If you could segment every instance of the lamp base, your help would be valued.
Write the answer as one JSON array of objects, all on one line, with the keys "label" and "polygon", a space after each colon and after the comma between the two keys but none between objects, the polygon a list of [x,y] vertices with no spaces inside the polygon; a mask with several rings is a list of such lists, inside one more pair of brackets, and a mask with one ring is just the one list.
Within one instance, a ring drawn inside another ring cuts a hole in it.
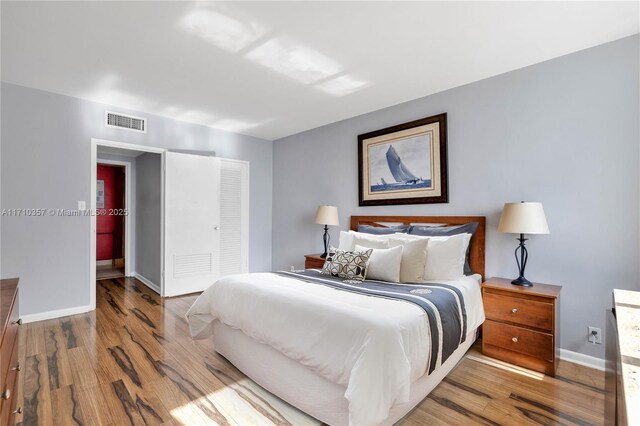
[{"label": "lamp base", "polygon": [[328,227],[326,224],[324,227],[323,241],[324,245],[324,250],[323,254],[320,255],[321,258],[325,258],[327,257],[330,239],[330,235],[328,232]]},{"label": "lamp base", "polygon": [[511,281],[511,284],[522,286],[529,287],[533,286],[533,284],[523,276],[521,276]]}]

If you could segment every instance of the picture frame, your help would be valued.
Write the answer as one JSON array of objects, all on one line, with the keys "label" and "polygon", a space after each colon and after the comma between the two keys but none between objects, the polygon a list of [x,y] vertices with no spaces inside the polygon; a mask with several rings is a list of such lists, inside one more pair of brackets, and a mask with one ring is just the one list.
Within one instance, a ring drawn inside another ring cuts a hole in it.
[{"label": "picture frame", "polygon": [[407,204],[448,203],[447,136],[447,114],[443,113],[364,134],[358,135],[359,187],[359,206],[398,205]]}]

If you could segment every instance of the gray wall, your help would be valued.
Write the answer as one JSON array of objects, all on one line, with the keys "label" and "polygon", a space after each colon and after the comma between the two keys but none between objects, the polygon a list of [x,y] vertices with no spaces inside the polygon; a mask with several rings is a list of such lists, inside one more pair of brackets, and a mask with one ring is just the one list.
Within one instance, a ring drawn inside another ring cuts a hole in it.
[{"label": "gray wall", "polygon": [[[250,196],[250,271],[262,271],[271,269],[271,246],[272,142],[143,113],[114,107],[10,84],[2,82],[1,117],[1,193],[0,204],[2,208],[55,208],[76,209],[78,200],[90,201],[90,140],[94,138],[168,148],[214,150],[218,156],[249,161],[251,169]],[[89,305],[90,286],[96,284],[89,281],[89,217],[4,217],[1,224],[1,273],[3,277],[17,276],[21,278],[21,313],[25,315]],[[104,109],[115,110],[148,118],[148,130],[146,134],[104,127]]]},{"label": "gray wall", "polygon": [[[603,346],[587,344],[587,325],[604,328],[604,312],[611,304],[611,291],[614,287],[639,289],[640,154],[639,115],[639,36],[634,36],[402,104],[274,141],[273,268],[285,268],[303,265],[303,253],[322,252],[321,226],[312,224],[317,205],[328,204],[339,206],[341,229],[347,229],[350,215],[382,214],[423,215],[486,215],[488,228],[486,247],[487,275],[511,277],[517,275],[513,252],[516,245],[515,236],[497,233],[496,229],[503,202],[525,200],[544,202],[551,235],[531,236],[527,278],[541,282],[561,284],[561,348],[603,357]],[[448,112],[450,200],[448,204],[376,207],[358,207],[357,135],[443,112]],[[332,234],[337,245],[338,229],[334,228]]]},{"label": "gray wall", "polygon": [[136,228],[136,244],[135,249],[136,267],[135,272],[150,280],[160,289],[161,283],[161,263],[162,247],[161,230],[162,226],[161,219],[162,206],[161,201],[161,174],[162,166],[160,154],[146,153],[136,158],[136,214],[135,218]]}]

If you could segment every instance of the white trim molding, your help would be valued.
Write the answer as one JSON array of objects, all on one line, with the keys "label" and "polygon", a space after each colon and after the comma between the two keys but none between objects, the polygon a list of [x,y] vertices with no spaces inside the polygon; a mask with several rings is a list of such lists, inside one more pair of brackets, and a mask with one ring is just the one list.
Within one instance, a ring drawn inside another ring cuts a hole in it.
[{"label": "white trim molding", "polygon": [[152,282],[152,281],[136,272],[132,274],[135,278],[144,284],[152,290],[157,293],[160,294],[160,286]]},{"label": "white trim molding", "polygon": [[113,141],[103,139],[95,138],[91,138],[92,144],[95,143],[96,145],[105,146],[124,149],[129,150],[143,152],[149,152],[162,154],[168,151],[164,148],[156,147],[152,146],[135,144]]},{"label": "white trim molding", "polygon": [[30,323],[34,322],[41,321],[63,317],[67,316],[80,314],[92,311],[92,307],[88,305],[86,306],[80,306],[45,312],[39,313],[34,314],[22,315],[20,317],[24,323]]},{"label": "white trim molding", "polygon": [[605,360],[603,359],[580,353],[567,350],[560,348],[560,359],[577,364],[595,369],[602,371],[605,371]]}]

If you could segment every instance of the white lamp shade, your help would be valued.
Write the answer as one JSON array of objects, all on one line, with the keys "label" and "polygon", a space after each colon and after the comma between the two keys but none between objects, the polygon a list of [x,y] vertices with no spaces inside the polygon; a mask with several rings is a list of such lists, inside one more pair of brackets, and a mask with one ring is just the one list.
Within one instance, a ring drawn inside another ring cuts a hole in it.
[{"label": "white lamp shade", "polygon": [[498,227],[499,231],[505,233],[528,234],[550,234],[542,204],[538,202],[517,202],[515,203],[505,203]]},{"label": "white lamp shade", "polygon": [[327,206],[323,205],[318,207],[315,218],[315,224],[330,225],[335,226],[339,225],[339,220],[337,207],[333,206]]}]

